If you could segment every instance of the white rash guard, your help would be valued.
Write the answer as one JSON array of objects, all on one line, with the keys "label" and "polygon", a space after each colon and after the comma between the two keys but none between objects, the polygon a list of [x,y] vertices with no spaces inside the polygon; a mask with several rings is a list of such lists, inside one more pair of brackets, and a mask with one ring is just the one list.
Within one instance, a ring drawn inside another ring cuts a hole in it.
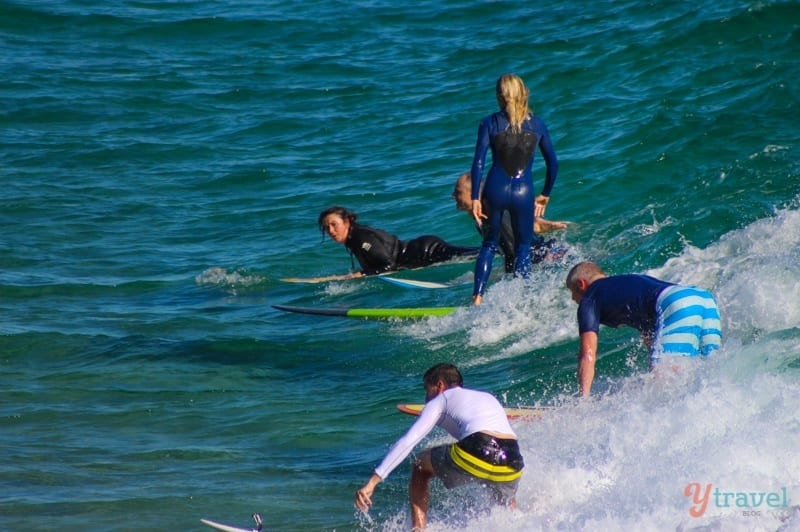
[{"label": "white rash guard", "polygon": [[494,432],[516,437],[510,425],[503,407],[494,396],[485,392],[457,387],[446,390],[427,403],[416,421],[409,429],[392,447],[389,452],[375,471],[383,480],[407,457],[418,443],[437,425],[459,441],[476,432]]}]

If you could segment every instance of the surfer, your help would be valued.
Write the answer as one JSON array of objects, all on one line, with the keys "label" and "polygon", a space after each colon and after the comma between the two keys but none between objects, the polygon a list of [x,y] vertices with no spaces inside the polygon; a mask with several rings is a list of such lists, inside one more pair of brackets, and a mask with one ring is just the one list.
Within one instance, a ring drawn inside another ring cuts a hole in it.
[{"label": "surfer", "polygon": [[372,504],[372,496],[375,489],[411,452],[418,443],[437,425],[457,439],[456,443],[441,445],[425,450],[413,461],[409,489],[413,530],[425,529],[430,494],[429,483],[433,477],[439,477],[448,489],[471,483],[480,483],[488,489],[494,503],[516,508],[515,496],[524,465],[515,433],[510,426],[503,407],[494,396],[486,392],[463,388],[463,379],[457,368],[451,364],[440,363],[427,370],[422,379],[426,393],[426,404],[415,423],[393,446],[369,479],[355,494],[355,506],[365,512]]},{"label": "surfer", "polygon": [[[531,244],[531,264],[536,264],[546,259],[556,259],[565,252],[564,248],[557,247],[558,242],[554,239],[545,239],[540,234],[567,228],[567,222],[547,220],[541,217],[534,217],[533,228],[534,233]],[[504,257],[505,273],[513,273],[515,262],[515,244],[513,230],[508,212],[504,212],[502,218],[499,239],[499,247]],[[457,210],[472,212],[471,193],[471,175],[468,171],[460,175],[456,182],[452,196],[455,201]],[[485,236],[490,224],[486,222],[481,225],[475,225],[480,235]]]},{"label": "surfer", "polygon": [[[472,304],[481,304],[484,291],[491,272],[493,258],[498,246],[502,215],[506,210],[509,214],[516,248],[514,274],[525,278],[529,276],[531,268],[531,246],[534,217],[543,217],[558,171],[558,162],[547,127],[541,119],[533,115],[528,106],[529,91],[520,77],[513,74],[503,74],[496,83],[496,98],[501,110],[486,117],[481,121],[471,170],[472,186],[472,214],[479,227],[488,222],[480,252],[476,261]],[[534,199],[532,165],[537,145],[546,163],[546,179],[541,194]],[[487,174],[485,186],[481,189],[486,154],[491,146],[492,164]],[[483,201],[478,197],[483,194]]]},{"label": "surfer", "polygon": [[343,277],[356,277],[383,273],[405,268],[413,268],[426,266],[460,257],[476,257],[479,248],[454,246],[446,242],[438,236],[430,235],[421,236],[407,241],[399,240],[396,236],[381,230],[356,223],[358,215],[342,207],[335,206],[322,211],[318,218],[318,224],[323,236],[327,233],[333,241],[345,245],[351,256],[359,262],[361,270]]},{"label": "surfer", "polygon": [[718,307],[711,293],[703,289],[666,282],[647,275],[633,274],[609,276],[597,265],[589,261],[576,264],[567,275],[566,284],[578,306],[577,316],[580,338],[578,361],[578,383],[581,396],[589,396],[594,377],[600,324],[616,328],[621,325],[636,328],[650,351],[650,370],[654,369],[662,355],[679,356],[705,356],[721,346],[721,327]]}]

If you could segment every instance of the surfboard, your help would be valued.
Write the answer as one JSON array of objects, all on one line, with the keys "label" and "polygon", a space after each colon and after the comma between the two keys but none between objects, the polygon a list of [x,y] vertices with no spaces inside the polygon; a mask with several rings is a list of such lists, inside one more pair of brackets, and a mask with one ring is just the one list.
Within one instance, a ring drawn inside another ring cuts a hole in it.
[{"label": "surfboard", "polygon": [[379,279],[390,284],[391,284],[405,288],[440,289],[454,286],[450,284],[426,281],[407,279],[384,276],[380,276]]},{"label": "surfboard", "polygon": [[[546,409],[537,407],[507,407],[504,409],[509,420],[520,420],[527,421],[540,419]],[[397,408],[400,412],[414,416],[418,416],[424,408],[424,404],[406,403],[408,404],[398,404]]]},{"label": "surfboard", "polygon": [[200,521],[210,527],[225,532],[260,532],[262,528],[262,522],[260,514],[254,514],[253,518],[256,524],[256,528],[240,528],[203,518]]},{"label": "surfboard", "polygon": [[315,315],[370,319],[415,318],[421,318],[435,316],[444,316],[455,312],[459,307],[395,308],[326,308],[280,305],[271,305],[276,309],[287,312]]},{"label": "surfboard", "polygon": [[334,281],[347,281],[357,279],[369,279],[375,277],[382,278],[395,272],[389,272],[373,275],[368,275],[354,276],[349,274],[334,275],[308,278],[292,277],[280,278],[279,280],[286,283],[305,284],[317,284]]},{"label": "surfboard", "polygon": [[340,281],[354,279],[359,279],[364,277],[353,277],[346,275],[333,275],[329,276],[308,278],[290,277],[280,279],[280,281],[289,283],[310,284],[316,284],[333,281]]},{"label": "surfboard", "polygon": [[473,281],[471,278],[466,280],[455,280],[443,283],[430,281],[416,280],[393,277],[387,277],[381,276],[380,279],[385,282],[405,288],[437,289],[446,288],[450,288],[459,286],[472,285]]}]

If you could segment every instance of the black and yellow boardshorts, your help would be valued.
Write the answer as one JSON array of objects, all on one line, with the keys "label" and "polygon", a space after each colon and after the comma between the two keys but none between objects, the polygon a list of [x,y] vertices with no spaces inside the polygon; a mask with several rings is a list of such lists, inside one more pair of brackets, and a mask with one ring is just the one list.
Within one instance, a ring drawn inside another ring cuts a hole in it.
[{"label": "black and yellow boardshorts", "polygon": [[438,446],[431,449],[431,459],[434,470],[448,489],[471,483],[479,483],[491,489],[495,503],[508,504],[515,496],[524,465],[517,440],[496,438],[479,432],[473,434],[454,444]]}]

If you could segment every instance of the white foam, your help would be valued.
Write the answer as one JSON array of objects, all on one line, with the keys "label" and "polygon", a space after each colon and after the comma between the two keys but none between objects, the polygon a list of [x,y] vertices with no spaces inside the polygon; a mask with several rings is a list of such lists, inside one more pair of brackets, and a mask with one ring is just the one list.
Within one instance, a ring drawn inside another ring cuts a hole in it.
[{"label": "white foam", "polygon": [[[527,465],[518,492],[518,511],[498,509],[471,519],[465,527],[451,525],[459,516],[448,514],[448,504],[432,504],[431,519],[439,523],[430,530],[688,530],[708,527],[712,530],[776,530],[800,499],[800,453],[795,452],[800,432],[800,388],[796,385],[800,372],[800,332],[790,339],[772,340],[718,354],[693,366],[627,379],[615,394],[558,408],[539,422],[515,424]],[[788,506],[769,507],[765,504],[755,507],[737,506],[735,496],[714,498],[713,489],[722,493],[786,493]],[[691,516],[688,510],[697,505],[685,490],[692,483],[713,488],[703,516]],[[765,349],[772,354],[770,363],[760,366],[756,363]],[[460,497],[455,491],[445,497]]]},{"label": "white foam", "polygon": [[260,276],[243,273],[236,271],[229,271],[222,267],[212,267],[205,270],[194,278],[197,285],[211,285],[229,287],[238,286],[243,287],[256,285],[262,283],[264,279]]},{"label": "white foam", "polygon": [[667,261],[663,267],[650,271],[653,275],[678,283],[693,284],[710,289],[714,294],[720,306],[723,328],[727,338],[746,341],[756,335],[800,325],[800,214],[799,210],[785,209],[770,218],[759,220],[743,229],[731,232],[704,250],[688,246],[681,255]]},{"label": "white foam", "polygon": [[499,346],[489,358],[484,357],[471,361],[476,363],[511,357],[538,349],[569,337],[574,334],[575,309],[568,291],[563,285],[567,269],[563,266],[536,270],[531,280],[505,278],[492,282],[486,291],[483,304],[479,307],[467,307],[449,316],[409,324],[402,329],[404,334],[427,339],[443,339],[458,334],[454,341],[462,343],[466,331],[468,346],[478,348]]},{"label": "white foam", "polygon": [[[706,359],[682,360],[677,371],[663,365],[657,372],[623,377],[608,394],[585,401],[564,397],[565,404],[539,422],[516,425],[527,465],[518,492],[519,510],[495,509],[454,526],[459,517],[448,512],[448,504],[432,503],[430,530],[777,530],[800,530],[800,452],[800,327],[800,211],[787,209],[728,234],[704,250],[688,246],[681,254],[648,273],[668,280],[710,288],[719,301],[725,335],[722,349]],[[530,294],[516,281],[496,283],[488,291],[484,308],[417,325],[424,334],[448,335],[467,328],[470,344],[485,346],[505,340],[498,358],[536,349],[543,343],[574,336],[574,305],[563,287],[563,271],[541,277]],[[744,505],[738,494],[774,493],[781,497],[778,507]],[[687,485],[711,490],[702,517],[691,516],[690,509],[699,507]]]}]

